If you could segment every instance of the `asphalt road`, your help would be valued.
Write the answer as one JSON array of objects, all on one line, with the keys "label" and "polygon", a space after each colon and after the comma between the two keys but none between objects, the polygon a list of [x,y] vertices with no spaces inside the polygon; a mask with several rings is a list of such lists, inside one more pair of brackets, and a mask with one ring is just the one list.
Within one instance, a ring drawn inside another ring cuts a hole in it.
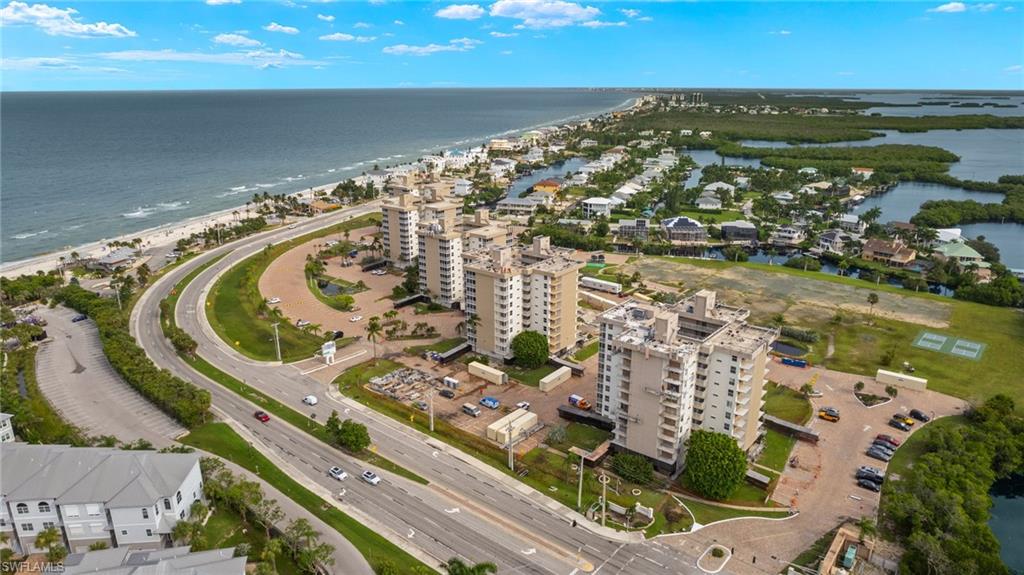
[{"label": "asphalt road", "polygon": [[[360,206],[302,223],[295,228],[275,230],[237,241],[191,260],[159,280],[142,297],[132,314],[133,333],[157,364],[212,391],[214,406],[239,422],[301,482],[340,493],[344,510],[380,533],[435,564],[457,555],[472,561],[494,561],[503,573],[663,573],[684,574],[701,572],[695,567],[696,555],[654,541],[636,542],[638,538],[605,532],[558,503],[475,460],[371,410],[327,392],[323,385],[304,375],[294,366],[253,362],[230,349],[212,332],[205,320],[204,298],[216,275],[259,250],[269,242],[278,242],[340,221],[377,210],[377,206]],[[197,276],[180,296],[176,316],[178,324],[198,341],[200,355],[224,371],[324,422],[332,409],[367,425],[379,453],[432,481],[428,487],[376,470],[385,481],[376,487],[351,479],[342,486],[326,476],[326,469],[336,463],[355,476],[366,466],[276,418],[264,425],[251,417],[256,406],[189,369],[162,335],[159,324],[159,302],[183,276],[222,252],[229,255]],[[300,403],[301,397],[314,392],[322,401],[313,409]],[[360,352],[345,348],[343,357]],[[570,527],[573,519],[580,520],[580,527]],[[365,354],[350,361],[365,361]]]}]

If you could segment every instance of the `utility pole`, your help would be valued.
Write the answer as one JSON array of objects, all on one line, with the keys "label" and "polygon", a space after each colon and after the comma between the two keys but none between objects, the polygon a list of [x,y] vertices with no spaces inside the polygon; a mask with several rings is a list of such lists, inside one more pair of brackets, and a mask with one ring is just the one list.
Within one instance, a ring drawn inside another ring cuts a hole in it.
[{"label": "utility pole", "polygon": [[607,488],[607,484],[611,479],[606,475],[601,475],[600,481],[602,484],[602,526],[606,526],[607,495],[606,497]]},{"label": "utility pole", "polygon": [[429,394],[429,428],[431,432],[434,432],[434,406],[433,401],[436,389]]},{"label": "utility pole", "polygon": [[582,500],[583,476],[583,469],[584,465],[583,456],[579,454],[579,477],[578,492],[577,509],[581,511]]},{"label": "utility pole", "polygon": [[122,311],[122,306],[120,294],[120,286],[114,286],[114,291],[117,302],[120,311],[121,309]]},{"label": "utility pole", "polygon": [[278,329],[279,323],[275,322],[272,326],[274,330],[275,345],[276,351],[277,361],[280,362],[282,361],[281,356],[280,343],[279,338],[279,334]]},{"label": "utility pole", "polygon": [[512,427],[512,423],[511,418],[508,423],[508,428],[507,432],[508,440],[508,463],[510,470],[514,472],[514,453],[513,448]]}]

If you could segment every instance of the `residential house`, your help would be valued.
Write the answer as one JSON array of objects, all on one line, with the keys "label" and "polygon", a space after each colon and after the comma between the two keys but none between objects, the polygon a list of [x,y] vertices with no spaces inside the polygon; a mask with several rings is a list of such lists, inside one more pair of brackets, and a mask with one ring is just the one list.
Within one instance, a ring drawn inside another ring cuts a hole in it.
[{"label": "residential house", "polygon": [[594,147],[598,146],[598,141],[588,138],[581,140],[579,144],[579,148],[587,148]]},{"label": "residential house", "polygon": [[735,193],[736,187],[733,185],[725,182],[717,181],[706,185],[703,189],[703,193],[712,192],[717,193],[721,191],[727,192],[730,196]]},{"label": "residential house", "polygon": [[454,181],[453,195],[460,197],[470,196],[474,191],[473,183],[471,180],[459,178]]},{"label": "residential house", "polygon": [[819,236],[818,247],[821,251],[841,255],[856,248],[856,240],[848,233],[842,230],[833,229],[825,232]]},{"label": "residential house", "polygon": [[862,235],[868,226],[855,214],[842,214],[837,218],[836,222],[839,228],[857,235]]},{"label": "residential house", "polygon": [[772,194],[772,196],[779,204],[785,205],[793,202],[795,199],[794,195],[791,192],[785,191]]},{"label": "residential house", "polygon": [[613,203],[610,198],[595,197],[586,199],[582,203],[583,216],[588,219],[593,219],[601,216],[610,217]]},{"label": "residential house", "polygon": [[367,183],[372,184],[375,189],[380,190],[386,189],[388,183],[392,176],[391,171],[379,169],[375,169],[365,173],[366,181]]},{"label": "residential house", "polygon": [[705,228],[700,222],[685,216],[676,216],[661,221],[661,227],[666,237],[671,241],[677,242],[698,243],[704,243],[707,239],[707,233]]},{"label": "residential house", "polygon": [[13,415],[5,413],[0,413],[0,443],[6,443],[13,442],[15,438],[12,421]]},{"label": "residential house", "polygon": [[494,151],[512,151],[516,149],[516,143],[512,139],[502,138],[494,138],[488,144],[488,149]]},{"label": "residential house", "polygon": [[522,161],[526,163],[532,163],[530,164],[540,163],[544,161],[544,151],[539,147],[532,147],[526,154],[522,156]]},{"label": "residential house", "polygon": [[863,180],[868,180],[873,176],[874,170],[870,168],[860,167],[854,167],[850,169],[853,176],[859,176]]},{"label": "residential house", "polygon": [[981,254],[965,243],[955,241],[937,246],[934,250],[932,255],[940,261],[954,261],[962,268],[966,268],[972,265],[976,265],[980,267],[990,267]]},{"label": "residential house", "polygon": [[912,264],[916,258],[916,251],[908,247],[900,240],[887,241],[880,239],[870,239],[864,243],[861,253],[862,258],[869,261],[877,261],[892,267],[904,268]]},{"label": "residential house", "polygon": [[805,167],[798,169],[798,174],[806,176],[810,176],[812,177],[817,176],[819,172],[817,168],[811,167]]},{"label": "residential house", "polygon": [[496,204],[496,209],[499,213],[520,216],[531,216],[535,214],[538,207],[544,204],[536,198],[524,197],[518,197],[516,198],[507,198],[503,199]]},{"label": "residential house", "polygon": [[758,231],[756,226],[751,222],[740,220],[735,221],[723,222],[719,225],[722,233],[722,239],[726,241],[757,241],[758,237]]},{"label": "residential house", "polygon": [[715,195],[702,195],[696,199],[695,205],[698,209],[705,210],[713,210],[722,209],[723,204],[720,198]]},{"label": "residential house", "polygon": [[497,158],[492,161],[488,172],[495,178],[502,178],[514,175],[517,164],[517,161],[507,158]]},{"label": "residential house", "polygon": [[126,268],[131,266],[134,262],[136,258],[136,252],[134,248],[122,247],[114,250],[87,263],[87,267],[91,269],[100,270],[109,273],[121,268]]},{"label": "residential house", "polygon": [[783,226],[776,229],[771,236],[770,241],[773,245],[787,247],[791,247],[799,245],[805,240],[806,236],[803,230],[799,228],[791,226]]},{"label": "residential house", "polygon": [[680,136],[687,137],[689,137],[693,135],[693,130],[689,129],[681,129],[679,132]]},{"label": "residential house", "polygon": [[159,453],[151,451],[125,451],[107,448],[82,448],[59,445],[33,445],[21,443],[0,443],[0,458],[4,462],[0,471],[0,530],[10,537],[10,545],[17,551],[28,553],[40,551],[33,545],[39,532],[51,527],[57,528],[71,553],[85,551],[93,544],[101,542],[111,547],[128,546],[137,549],[158,549],[171,544],[171,531],[178,521],[189,519],[192,503],[202,500],[203,486],[198,454]]},{"label": "residential house", "polygon": [[734,178],[735,185],[737,189],[745,190],[749,189],[750,185],[750,178],[745,176],[739,176]]},{"label": "residential house", "polygon": [[620,239],[633,238],[638,238],[644,240],[648,239],[650,228],[649,220],[645,219],[623,219],[618,222],[615,233]]},{"label": "residential house", "polygon": [[698,136],[702,139],[707,139],[711,138],[713,134],[712,133],[711,131],[700,131]]},{"label": "residential house", "polygon": [[536,192],[544,192],[554,194],[560,190],[562,186],[561,180],[553,178],[549,178],[540,181],[534,184],[531,188]]}]

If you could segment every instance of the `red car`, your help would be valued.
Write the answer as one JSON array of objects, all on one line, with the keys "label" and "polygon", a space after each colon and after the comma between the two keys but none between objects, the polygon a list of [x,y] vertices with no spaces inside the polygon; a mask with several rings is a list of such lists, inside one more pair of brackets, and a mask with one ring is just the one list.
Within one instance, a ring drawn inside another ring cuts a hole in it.
[{"label": "red car", "polygon": [[885,434],[880,434],[876,436],[876,440],[880,440],[893,445],[895,447],[900,446],[901,442],[900,440],[892,436]]},{"label": "red car", "polygon": [[270,419],[269,415],[263,411],[257,411],[254,413],[254,417],[261,422],[265,423],[269,421]]}]

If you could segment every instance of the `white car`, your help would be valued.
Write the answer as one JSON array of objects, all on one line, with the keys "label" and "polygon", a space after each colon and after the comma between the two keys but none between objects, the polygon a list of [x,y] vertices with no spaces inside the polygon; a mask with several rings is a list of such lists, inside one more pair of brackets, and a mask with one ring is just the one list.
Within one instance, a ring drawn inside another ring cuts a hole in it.
[{"label": "white car", "polygon": [[338,466],[332,466],[328,471],[328,475],[333,478],[340,481],[344,480],[348,478],[348,474]]},{"label": "white car", "polygon": [[297,226],[297,224],[294,224],[294,223],[287,226],[287,229],[295,229]]},{"label": "white car", "polygon": [[357,315],[350,317],[349,321],[353,323],[357,322],[362,320],[364,318],[360,315]]},{"label": "white car", "polygon": [[381,276],[385,275],[388,273],[384,270],[375,270],[371,272],[372,275]]},{"label": "white car", "polygon": [[302,402],[307,405],[314,406],[318,404],[318,398],[314,395],[308,395],[303,398]]},{"label": "white car", "polygon": [[311,322],[307,320],[301,319],[300,319],[296,322],[296,326],[301,328],[310,325]]},{"label": "white car", "polygon": [[277,304],[281,302],[281,299],[278,297],[272,297],[267,300],[268,305],[269,304]]},{"label": "white car", "polygon": [[516,404],[517,409],[518,408],[523,409],[528,411],[530,408],[530,403],[526,401],[521,401]]},{"label": "white car", "polygon": [[367,470],[361,474],[361,478],[366,482],[370,484],[375,486],[379,484],[381,480],[374,472]]}]

